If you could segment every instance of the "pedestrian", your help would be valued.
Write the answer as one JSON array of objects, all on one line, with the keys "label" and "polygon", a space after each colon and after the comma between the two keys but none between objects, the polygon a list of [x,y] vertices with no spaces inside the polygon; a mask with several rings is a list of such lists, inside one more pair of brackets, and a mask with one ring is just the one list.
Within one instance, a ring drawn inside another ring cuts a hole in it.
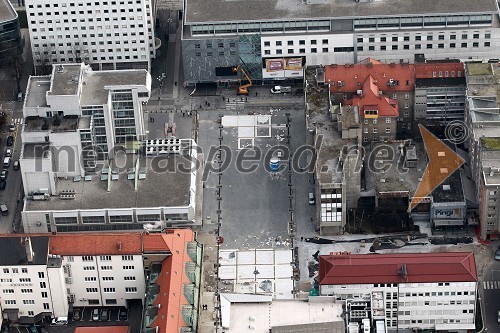
[{"label": "pedestrian", "polygon": [[177,80],[175,83],[175,86],[177,86]]},{"label": "pedestrian", "polygon": [[246,103],[248,99],[246,98],[248,97],[245,97],[245,101]]},{"label": "pedestrian", "polygon": [[255,96],[257,97],[258,96],[258,92],[255,92]]},{"label": "pedestrian", "polygon": [[210,107],[210,102],[207,102],[208,107]]},{"label": "pedestrian", "polygon": [[183,117],[185,117],[185,112],[182,113]]},{"label": "pedestrian", "polygon": [[208,105],[208,101],[206,99],[205,104],[207,107]]},{"label": "pedestrian", "polygon": [[222,100],[224,101],[225,100],[225,96],[223,94],[222,96]]},{"label": "pedestrian", "polygon": [[158,101],[160,101],[161,97],[159,95],[158,97]]},{"label": "pedestrian", "polygon": [[202,109],[202,106],[201,103],[199,108]]},{"label": "pedestrian", "polygon": [[301,237],[301,242],[303,242],[304,238],[305,237]]}]

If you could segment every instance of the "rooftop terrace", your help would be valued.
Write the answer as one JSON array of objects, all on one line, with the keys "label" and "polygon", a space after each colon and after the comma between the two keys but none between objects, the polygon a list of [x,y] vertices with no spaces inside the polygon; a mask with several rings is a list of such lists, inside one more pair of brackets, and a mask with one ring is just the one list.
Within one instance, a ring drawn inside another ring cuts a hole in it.
[{"label": "rooftop terrace", "polygon": [[53,66],[52,71],[52,81],[51,90],[48,95],[77,95],[80,79],[82,64],[65,64],[63,65],[57,65]]},{"label": "rooftop terrace", "polygon": [[485,138],[481,138],[482,147],[487,150],[500,150],[500,137],[483,137]]},{"label": "rooftop terrace", "polygon": [[50,76],[30,76],[29,80],[29,84],[27,92],[25,99],[25,103],[26,107],[47,107],[46,97],[46,93],[50,90]]},{"label": "rooftop terrace", "polygon": [[9,0],[0,0],[0,22],[11,20],[12,20],[18,17],[17,13],[16,12],[13,8]]}]

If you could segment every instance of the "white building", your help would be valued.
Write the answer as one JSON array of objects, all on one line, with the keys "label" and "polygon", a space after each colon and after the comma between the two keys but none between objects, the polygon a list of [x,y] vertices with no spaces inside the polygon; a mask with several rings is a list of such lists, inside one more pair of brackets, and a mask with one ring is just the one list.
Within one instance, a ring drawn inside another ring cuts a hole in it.
[{"label": "white building", "polygon": [[184,5],[185,18],[183,27],[182,46],[184,66],[184,80],[186,84],[195,84],[199,82],[236,82],[244,78],[224,69],[229,66],[241,65],[257,81],[292,79],[302,79],[302,66],[355,63],[370,56],[385,62],[413,62],[417,59],[483,59],[496,58],[500,44],[500,29],[497,3],[493,0],[482,0],[458,3],[452,0],[425,0],[414,2],[402,0],[368,1],[339,0],[283,1],[263,1],[252,0],[241,2],[218,0],[208,2],[200,0],[185,0]]},{"label": "white building", "polygon": [[[194,166],[196,162],[196,145],[192,139],[174,139],[146,140],[143,106],[150,98],[151,77],[146,70],[94,71],[82,64],[66,65],[54,65],[51,76],[34,76],[30,77],[23,109],[25,120],[22,127],[21,137],[23,142],[20,161],[24,190],[26,197],[22,215],[24,228],[28,233],[58,231],[142,229],[151,223],[156,230],[175,224],[192,224],[195,219],[196,202],[202,202],[197,196],[196,186],[201,180],[201,175]],[[146,156],[139,154],[142,150]]]},{"label": "white building", "polygon": [[477,277],[474,253],[448,252],[450,253],[418,253],[363,255],[352,255],[348,253],[336,253],[320,256],[319,265],[320,296],[332,296],[339,300],[345,300],[347,309],[346,322],[362,324],[363,319],[369,319],[372,327],[378,325],[378,322],[383,322],[388,332],[409,332],[428,329],[438,332],[456,332],[465,333],[475,328],[477,285]]},{"label": "white building", "polygon": [[82,61],[92,64],[93,68],[106,70],[119,69],[129,69],[133,68],[150,70],[150,59],[154,58],[160,43],[154,36],[154,9],[150,0],[114,0],[96,1],[84,0],[74,1],[44,0],[26,0],[26,11],[34,62],[35,67],[42,68],[53,63],[73,63]]},{"label": "white building", "polygon": [[[48,236],[4,235],[0,237],[0,273],[2,318],[26,324],[36,323],[60,316],[66,316],[75,309],[86,307],[130,307],[134,303],[143,307],[145,326],[159,332],[178,332],[181,327],[189,327],[188,321],[192,321],[198,306],[197,302],[199,290],[201,262],[201,250],[194,239],[194,233],[188,229],[179,230],[173,229],[161,234],[119,233],[95,234],[63,234]],[[165,279],[161,276],[173,273]]]}]

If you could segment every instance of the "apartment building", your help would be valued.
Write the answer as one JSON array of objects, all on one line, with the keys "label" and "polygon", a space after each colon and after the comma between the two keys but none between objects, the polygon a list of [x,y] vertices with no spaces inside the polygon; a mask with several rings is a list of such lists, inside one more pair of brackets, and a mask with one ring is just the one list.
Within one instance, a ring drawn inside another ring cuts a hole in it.
[{"label": "apartment building", "polygon": [[474,254],[458,252],[442,253],[416,253],[365,255],[355,255],[345,252],[319,256],[319,287],[321,296],[329,296],[346,303],[346,326],[365,324],[367,320],[371,327],[385,326],[388,332],[431,330],[438,332],[456,332],[465,333],[475,328],[477,285],[477,275]]},{"label": "apartment building", "polygon": [[184,21],[182,37],[182,50],[184,66],[184,81],[186,85],[193,85],[199,82],[216,82],[222,85],[241,80],[223,69],[231,66],[242,65],[254,81],[268,82],[283,80],[302,80],[302,66],[355,63],[368,57],[373,57],[387,63],[413,62],[424,59],[482,59],[497,58],[500,34],[498,8],[494,0],[485,0],[457,3],[451,0],[439,1],[426,0],[415,3],[400,0],[380,1],[305,1],[298,3],[284,1],[262,1],[251,0],[244,3],[218,0],[208,2],[200,0],[185,0],[184,5]]},{"label": "apartment building", "polygon": [[[408,136],[412,128],[413,114],[413,101],[415,82],[414,69],[415,65],[406,63],[400,64],[392,63],[387,65],[370,57],[356,64],[336,65],[325,65],[325,84],[329,84],[330,94],[330,105],[350,105],[354,106],[363,105],[369,113],[360,110],[360,119],[362,130],[363,143],[391,140]],[[367,109],[374,108],[374,110]]]},{"label": "apartment building", "polygon": [[18,59],[14,58],[22,53],[22,38],[19,21],[19,17],[9,0],[2,0],[0,3],[0,62],[2,65],[6,65]]},{"label": "apartment building", "polygon": [[415,65],[415,91],[414,118],[428,125],[445,125],[452,121],[465,119],[464,118],[466,87],[464,64],[458,61],[454,62],[437,62],[419,63]]},{"label": "apartment building", "polygon": [[[41,232],[54,232],[112,230],[153,228],[161,230],[174,224],[194,224],[196,202],[202,202],[196,189],[202,178],[194,166],[196,162],[196,145],[192,139],[169,139],[147,140],[143,106],[149,99],[152,79],[146,70],[94,71],[88,66],[83,64],[64,65],[54,65],[51,76],[34,76],[30,77],[23,109],[25,120],[22,127],[21,137],[23,142],[20,161],[25,197],[22,215],[24,228],[28,233]],[[180,163],[185,168],[177,167]]]},{"label": "apartment building", "polygon": [[466,121],[465,136],[461,137],[468,147],[472,177],[475,183],[475,190],[476,200],[479,204],[479,211],[471,218],[479,220],[481,238],[497,238],[500,233],[500,223],[498,218],[500,211],[497,197],[498,189],[498,175],[500,155],[500,109],[498,103],[498,95],[500,87],[497,79],[500,68],[499,64],[479,63],[465,64],[467,87],[465,123]]},{"label": "apartment building", "polygon": [[154,28],[154,12],[153,4],[148,0],[110,0],[98,1],[82,0],[78,1],[38,0],[26,0],[26,11],[35,68],[43,74],[52,64],[61,63],[77,63],[84,62],[92,65],[93,69],[105,70],[128,69],[145,69],[150,71],[151,61],[156,55],[156,50],[160,44],[159,40],[155,39]]},{"label": "apartment building", "polygon": [[193,231],[187,229],[170,229],[166,233],[150,234],[127,233],[97,234],[62,234],[49,236],[31,235],[0,235],[2,249],[0,273],[2,288],[1,306],[3,318],[26,324],[34,323],[60,316],[68,316],[69,311],[85,307],[128,307],[135,304],[143,307],[144,311],[142,327],[145,332],[180,332],[189,328],[195,331],[200,282],[201,261],[201,248],[195,240]]}]

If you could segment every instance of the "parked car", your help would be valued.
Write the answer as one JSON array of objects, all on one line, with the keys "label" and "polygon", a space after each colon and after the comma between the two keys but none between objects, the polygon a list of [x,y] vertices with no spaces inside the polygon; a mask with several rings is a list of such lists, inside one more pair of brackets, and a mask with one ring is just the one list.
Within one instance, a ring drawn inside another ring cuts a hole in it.
[{"label": "parked car", "polygon": [[81,318],[81,310],[79,309],[75,309],[73,313],[73,320],[75,321],[79,321]]},{"label": "parked car", "polygon": [[8,147],[9,146],[12,146],[14,142],[14,138],[11,134],[7,139],[6,143]]},{"label": "parked car", "polygon": [[92,314],[92,320],[94,321],[98,321],[100,317],[99,309],[95,308],[97,309],[93,309]]},{"label": "parked car", "polygon": [[7,150],[6,148],[5,156],[7,157],[11,157],[12,155],[12,149],[8,148]]},{"label": "parked car", "polygon": [[1,169],[0,175],[0,179],[6,179],[8,175],[8,171],[7,169],[3,169],[2,171]]},{"label": "parked car", "polygon": [[500,260],[500,246],[495,252],[494,259],[496,260]]},{"label": "parked car", "polygon": [[38,331],[36,327],[32,325],[31,324],[28,328],[28,332],[31,333],[38,333]]},{"label": "parked car", "polygon": [[9,131],[12,132],[16,130],[16,124],[14,123],[10,123],[9,127]]},{"label": "parked car", "polygon": [[14,170],[18,170],[20,169],[20,165],[19,160],[15,160],[13,163],[13,168]]},{"label": "parked car", "polygon": [[6,186],[6,181],[5,179],[1,179],[0,182],[0,190],[5,190]]},{"label": "parked car", "polygon": [[102,321],[108,321],[109,319],[109,311],[108,309],[104,309],[101,311],[101,315],[100,317]]},{"label": "parked car", "polygon": [[119,314],[119,320],[124,321],[126,321],[128,318],[128,310],[126,309],[120,309]]}]

